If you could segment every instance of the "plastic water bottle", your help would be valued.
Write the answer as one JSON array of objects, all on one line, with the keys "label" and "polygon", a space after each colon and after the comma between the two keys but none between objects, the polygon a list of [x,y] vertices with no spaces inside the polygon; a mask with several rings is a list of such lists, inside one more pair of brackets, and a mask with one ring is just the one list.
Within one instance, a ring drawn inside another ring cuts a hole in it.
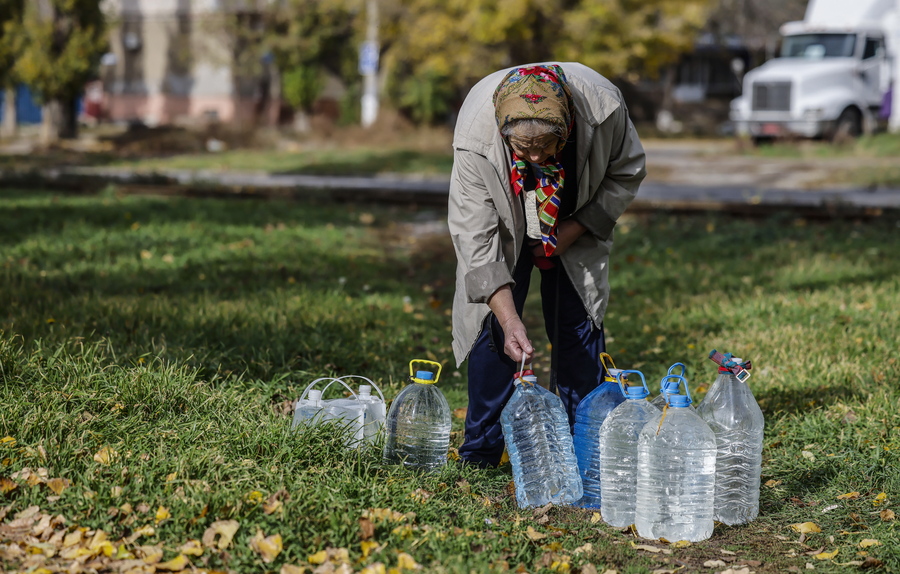
[{"label": "plastic water bottle", "polygon": [[[603,494],[601,502],[601,516],[606,523],[614,527],[627,527],[635,522],[636,487],[637,481],[638,436],[648,421],[660,413],[647,399],[649,392],[643,374],[638,371],[628,370],[621,372],[618,377],[619,383],[626,400],[618,406],[607,416],[600,429],[599,436],[601,448],[601,486]],[[625,386],[624,378],[629,374],[639,375],[641,379],[641,386]]]},{"label": "plastic water bottle", "polygon": [[515,391],[500,414],[501,426],[512,468],[518,506],[522,508],[537,507],[550,503],[561,505],[573,504],[582,497],[582,485],[578,470],[567,414],[560,398],[538,384],[532,371],[527,370],[516,374],[514,381]]},{"label": "plastic water bottle", "polygon": [[[610,356],[602,352],[600,356],[607,374],[601,384],[582,399],[576,409],[573,440],[583,488],[583,497],[577,502],[578,506],[589,508],[601,508],[601,454],[602,448],[599,436],[600,427],[611,411],[626,401],[616,377],[622,371],[616,368]],[[606,365],[608,359],[612,367]]]},{"label": "plastic water bottle", "polygon": [[[292,430],[302,425],[313,425],[323,418],[323,410],[321,397],[323,393],[319,390],[310,390],[306,399],[301,398],[296,404],[292,424]],[[318,419],[315,418],[318,414]]]},{"label": "plastic water bottle", "polygon": [[[392,402],[386,418],[386,440],[383,453],[384,462],[388,464],[402,464],[406,467],[428,471],[435,470],[446,464],[450,440],[451,418],[450,409],[445,397],[435,385],[439,377],[441,365],[430,361],[414,360],[410,362],[410,384],[403,389]],[[436,371],[420,370],[413,370],[414,363],[436,367]]]},{"label": "plastic water bottle", "polygon": [[[720,364],[717,378],[696,411],[708,424],[716,436],[717,448],[715,506],[715,519],[727,525],[735,525],[750,522],[758,516],[764,423],[764,416],[753,394],[746,381],[749,377],[750,363],[725,353]],[[710,354],[711,358],[716,354],[715,350]]]},{"label": "plastic water bottle", "polygon": [[364,440],[368,442],[374,442],[378,436],[384,429],[386,418],[386,406],[384,400],[371,394],[372,385],[360,385],[358,395],[358,399],[365,407],[363,434]]},{"label": "plastic water bottle", "polygon": [[714,504],[716,456],[716,439],[706,422],[692,409],[688,408],[692,399],[685,384],[685,395],[670,395],[667,408],[655,415],[641,430],[638,440],[638,458],[635,524],[639,536],[650,539],[664,538],[672,542],[683,540],[694,542],[705,540],[711,536],[714,526]]},{"label": "plastic water bottle", "polygon": [[[667,403],[666,396],[669,394],[678,394],[680,385],[683,379],[674,378],[670,375],[677,375],[683,378],[686,377],[686,366],[678,361],[668,368],[667,375],[662,378],[660,386],[660,393],[650,402],[661,411]],[[676,372],[680,367],[681,373]],[[690,408],[695,408],[693,404]]]}]

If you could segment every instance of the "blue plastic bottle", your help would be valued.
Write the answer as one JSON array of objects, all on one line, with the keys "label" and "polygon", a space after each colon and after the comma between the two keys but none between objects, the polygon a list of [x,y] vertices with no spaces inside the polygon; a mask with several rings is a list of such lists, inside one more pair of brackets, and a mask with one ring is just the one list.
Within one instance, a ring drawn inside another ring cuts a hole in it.
[{"label": "blue plastic bottle", "polygon": [[516,374],[514,382],[515,388],[512,396],[502,411],[500,421],[513,473],[517,503],[520,508],[537,507],[547,504],[566,505],[575,503],[583,494],[566,412],[560,398],[538,384],[532,371],[527,370]]},{"label": "blue plastic bottle", "polygon": [[616,376],[623,371],[616,369],[613,360],[607,353],[601,353],[600,359],[606,369],[607,375],[599,386],[583,398],[576,409],[573,440],[583,487],[583,496],[576,505],[587,508],[601,508],[601,447],[599,434],[601,426],[610,412],[626,400]]}]

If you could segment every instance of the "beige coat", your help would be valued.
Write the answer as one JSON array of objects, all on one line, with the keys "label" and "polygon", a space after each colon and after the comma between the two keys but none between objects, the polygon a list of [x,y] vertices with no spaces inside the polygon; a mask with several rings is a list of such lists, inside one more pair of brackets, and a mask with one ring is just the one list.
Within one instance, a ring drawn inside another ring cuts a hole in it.
[{"label": "beige coat", "polygon": [[[500,287],[513,283],[512,275],[525,233],[525,217],[519,199],[513,196],[510,181],[511,153],[498,131],[492,101],[494,90],[509,70],[501,70],[486,77],[473,87],[460,110],[453,139],[454,161],[450,185],[448,223],[457,256],[456,289],[453,305],[453,348],[458,366],[466,359],[489,311],[486,301]],[[600,74],[579,63],[561,63],[574,98],[578,171],[577,208],[572,216],[588,230],[560,256],[565,270],[579,294],[585,309],[596,325],[601,324],[609,298],[608,265],[615,223],[635,196],[646,173],[644,152],[618,89]]]}]

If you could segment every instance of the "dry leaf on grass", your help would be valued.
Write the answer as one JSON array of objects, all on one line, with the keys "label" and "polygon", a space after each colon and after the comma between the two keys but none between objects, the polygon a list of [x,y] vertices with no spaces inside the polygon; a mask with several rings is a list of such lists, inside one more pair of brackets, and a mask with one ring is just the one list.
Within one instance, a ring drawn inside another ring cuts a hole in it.
[{"label": "dry leaf on grass", "polygon": [[537,541],[546,538],[546,534],[536,531],[532,526],[528,526],[525,533],[528,538],[533,541]]},{"label": "dry leaf on grass", "polygon": [[657,553],[670,554],[673,552],[669,549],[665,548],[660,548],[653,546],[648,545],[638,544],[631,542],[631,545],[634,549],[647,551],[653,553]]},{"label": "dry leaf on grass", "polygon": [[811,522],[792,524],[791,527],[793,530],[802,534],[813,533],[817,533],[821,532],[821,528],[815,523]]},{"label": "dry leaf on grass", "polygon": [[202,540],[203,545],[209,548],[217,547],[220,551],[226,549],[231,543],[233,538],[239,527],[239,523],[235,520],[222,520],[213,522],[210,526],[204,533]]},{"label": "dry leaf on grass", "polygon": [[834,551],[830,552],[821,552],[813,556],[819,560],[829,560],[835,557],[839,553],[839,549],[835,549]]},{"label": "dry leaf on grass", "polygon": [[190,539],[178,549],[179,552],[186,555],[199,556],[203,555],[203,549],[201,545],[200,541],[194,539]]},{"label": "dry leaf on grass", "polygon": [[189,565],[189,561],[184,554],[180,554],[169,561],[156,564],[156,569],[175,572],[184,570]]},{"label": "dry leaf on grass", "polygon": [[847,493],[837,496],[838,501],[839,500],[843,500],[845,499],[849,500],[853,500],[859,498],[860,494],[860,493],[855,491],[853,492]]},{"label": "dry leaf on grass", "polygon": [[891,521],[895,519],[895,512],[889,509],[885,509],[880,512],[880,517],[882,521]]},{"label": "dry leaf on grass", "polygon": [[880,546],[881,542],[875,539],[864,539],[857,545],[861,548],[866,548],[874,546]]},{"label": "dry leaf on grass", "polygon": [[98,452],[94,454],[93,459],[95,461],[102,465],[107,466],[116,458],[117,452],[110,447],[104,445]]},{"label": "dry leaf on grass", "polygon": [[260,555],[264,563],[271,563],[281,552],[283,548],[281,534],[265,536],[261,530],[257,529],[256,534],[251,538],[250,543],[251,548]]}]

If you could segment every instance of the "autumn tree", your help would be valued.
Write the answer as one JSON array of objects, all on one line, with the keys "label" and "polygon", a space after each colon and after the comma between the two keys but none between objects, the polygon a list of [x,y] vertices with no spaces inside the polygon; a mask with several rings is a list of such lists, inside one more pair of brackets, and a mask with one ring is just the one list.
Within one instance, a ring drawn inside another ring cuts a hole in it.
[{"label": "autumn tree", "polygon": [[518,2],[499,0],[400,0],[387,3],[394,12],[384,32],[387,41],[384,57],[389,91],[415,116],[426,117],[445,109],[427,99],[451,96],[460,99],[476,80],[490,72],[506,66],[543,60],[580,61],[611,78],[654,76],[691,46],[714,4],[714,0],[526,0]]},{"label": "autumn tree", "polygon": [[98,0],[30,0],[25,7],[21,29],[22,50],[14,66],[14,72],[42,98],[44,106],[44,123],[42,137],[45,144],[60,138],[72,138],[77,136],[77,121],[75,104],[87,81],[96,75],[100,58],[107,50],[106,21]]},{"label": "autumn tree", "polygon": [[0,89],[5,91],[3,120],[2,137],[9,137],[15,134],[16,127],[15,90],[16,79],[12,71],[20,49],[19,33],[24,5],[24,0],[0,0]]}]

